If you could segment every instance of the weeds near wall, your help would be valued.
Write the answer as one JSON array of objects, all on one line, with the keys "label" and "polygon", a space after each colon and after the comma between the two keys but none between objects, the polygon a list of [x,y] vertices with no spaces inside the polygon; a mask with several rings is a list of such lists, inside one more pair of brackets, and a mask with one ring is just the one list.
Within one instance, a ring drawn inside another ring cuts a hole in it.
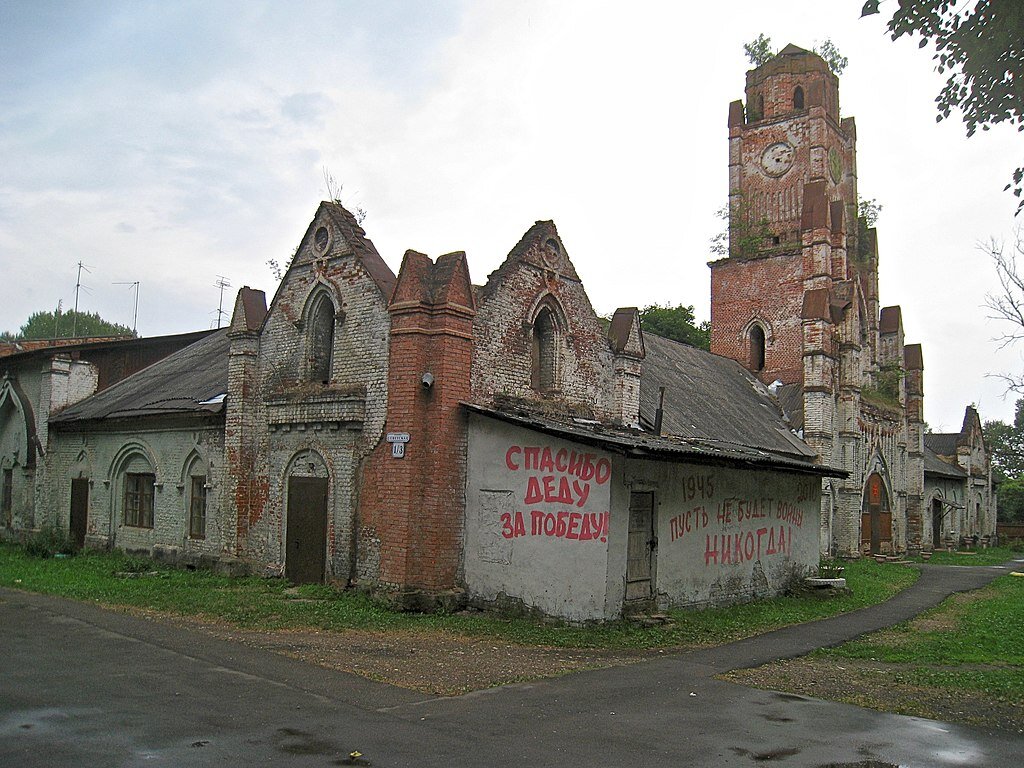
[{"label": "weeds near wall", "polygon": [[48,525],[42,527],[25,541],[24,548],[26,554],[32,557],[45,559],[60,555],[66,556],[74,554],[75,546],[67,534],[61,530]]}]

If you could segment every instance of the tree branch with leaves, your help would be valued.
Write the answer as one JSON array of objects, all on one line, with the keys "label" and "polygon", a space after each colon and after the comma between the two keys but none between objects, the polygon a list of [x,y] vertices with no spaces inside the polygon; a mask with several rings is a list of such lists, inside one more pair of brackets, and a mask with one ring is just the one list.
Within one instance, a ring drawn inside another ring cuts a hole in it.
[{"label": "tree branch with leaves", "polygon": [[[939,121],[948,118],[955,109],[961,112],[968,136],[972,136],[979,127],[984,131],[1001,122],[1007,122],[1024,132],[1024,1],[1012,0],[888,0],[888,6],[894,9],[886,28],[894,41],[904,36],[920,35],[919,48],[933,42],[935,49],[933,59],[937,71],[948,79],[936,99]],[[1024,167],[1017,167],[1011,175],[1011,182],[1004,187],[1020,199],[1016,213],[1024,209]],[[861,17],[880,13],[883,0],[867,0],[862,9]]]}]

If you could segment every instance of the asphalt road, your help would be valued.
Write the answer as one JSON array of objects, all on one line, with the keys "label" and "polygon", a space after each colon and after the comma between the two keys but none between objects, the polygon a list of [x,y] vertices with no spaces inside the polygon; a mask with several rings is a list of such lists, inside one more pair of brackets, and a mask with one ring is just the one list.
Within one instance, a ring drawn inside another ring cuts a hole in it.
[{"label": "asphalt road", "polygon": [[979,587],[1007,569],[927,567],[917,585],[881,606],[723,646],[639,664],[488,690],[453,698],[429,697],[155,622],[64,600],[0,589],[0,766],[330,766],[334,765],[415,766],[824,766],[1018,766],[1024,754],[1024,738],[744,687],[714,679],[719,672],[801,654],[909,618],[954,592]]}]

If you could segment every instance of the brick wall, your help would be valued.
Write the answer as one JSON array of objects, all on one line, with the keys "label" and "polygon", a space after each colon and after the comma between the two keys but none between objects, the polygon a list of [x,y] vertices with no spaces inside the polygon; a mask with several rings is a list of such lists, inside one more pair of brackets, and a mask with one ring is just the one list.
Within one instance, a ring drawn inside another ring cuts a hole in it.
[{"label": "brick wall", "polygon": [[[486,284],[478,293],[478,312],[474,326],[476,355],[473,372],[473,400],[487,405],[501,398],[523,401],[544,409],[570,411],[610,421],[621,419],[622,411],[616,401],[613,359],[605,329],[600,323],[552,222],[538,222],[524,236],[499,269],[490,275]],[[554,307],[559,325],[557,385],[552,391],[542,391],[535,386],[533,374],[533,322],[542,303]]]},{"label": "brick wall", "polygon": [[737,360],[750,370],[749,330],[753,322],[761,324],[765,333],[765,369],[757,376],[766,383],[779,379],[786,383],[801,382],[803,373],[801,312],[804,290],[801,253],[788,254],[741,261],[728,259],[715,262],[711,265],[711,352]]},{"label": "brick wall", "polygon": [[373,548],[364,548],[364,556],[379,564],[378,580],[382,585],[431,594],[456,586],[460,579],[465,487],[466,415],[458,404],[471,398],[470,376],[472,368],[474,300],[464,253],[448,254],[433,262],[428,256],[410,251],[405,255],[390,307],[391,321],[387,432],[408,435],[404,458],[395,458],[390,443],[380,443],[367,461],[362,477],[360,520],[365,536],[372,536]]},{"label": "brick wall", "polygon": [[[72,478],[88,478],[89,484],[86,546],[114,547],[151,553],[158,549],[174,554],[175,559],[194,560],[204,557],[211,562],[231,553],[227,544],[234,521],[223,451],[223,426],[220,418],[214,415],[187,422],[176,419],[149,419],[145,425],[135,422],[93,430],[81,426],[52,431],[46,461],[48,474],[53,480],[44,491],[47,523],[69,530]],[[155,476],[153,528],[142,528],[124,525],[124,475],[128,472],[152,472]],[[207,474],[207,521],[205,538],[190,538],[188,528],[190,483],[189,472],[193,467]]]},{"label": "brick wall", "polygon": [[[303,473],[295,458],[304,452],[313,452],[329,476],[326,578],[345,581],[355,577],[374,578],[373,531],[360,524],[357,518],[360,465],[381,438],[386,414],[389,328],[388,303],[394,278],[350,213],[334,203],[323,203],[311,222],[255,336],[255,352],[232,379],[232,391],[239,390],[239,426],[244,436],[237,439],[230,413],[228,421],[228,451],[237,465],[239,550],[272,573],[282,573],[285,566],[287,490],[289,475]],[[311,381],[311,317],[315,303],[326,296],[334,310],[333,342],[328,382]],[[361,564],[357,561],[363,537],[372,551]]]}]

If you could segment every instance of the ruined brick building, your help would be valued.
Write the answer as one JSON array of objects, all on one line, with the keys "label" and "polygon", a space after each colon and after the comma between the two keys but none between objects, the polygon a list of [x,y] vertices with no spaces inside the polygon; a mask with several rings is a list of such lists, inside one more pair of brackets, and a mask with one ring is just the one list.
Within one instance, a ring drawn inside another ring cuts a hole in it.
[{"label": "ruined brick building", "polygon": [[[483,285],[472,285],[465,253],[430,257],[408,250],[395,276],[351,214],[336,203],[321,203],[269,305],[262,291],[241,289],[228,328],[195,336],[122,342],[149,355],[129,368],[86,344],[20,352],[0,358],[0,447],[5,529],[23,533],[49,523],[68,530],[80,544],[142,551],[170,560],[377,588],[412,606],[448,599],[490,605],[515,604],[576,620],[607,619],[638,606],[701,604],[774,593],[817,566],[820,549],[851,553],[931,545],[934,498],[924,496],[929,459],[944,535],[987,524],[991,496],[978,482],[987,461],[972,422],[952,444],[926,452],[921,422],[921,349],[904,346],[898,307],[879,310],[874,236],[856,233],[853,123],[839,120],[836,80],[814,54],[791,48],[749,76],[747,110],[738,102],[730,108],[730,167],[734,209],[750,214],[733,222],[734,244],[749,223],[766,229],[713,267],[713,354],[642,332],[636,308],[621,308],[607,321],[597,316],[553,222],[534,223]],[[890,392],[868,396],[883,371],[891,371]]]},{"label": "ruined brick building", "polygon": [[925,474],[958,473],[955,449],[927,463],[923,402],[923,356],[920,344],[905,345],[900,306],[880,307],[878,273],[879,253],[877,235],[858,214],[855,119],[840,116],[838,79],[819,56],[790,44],[768,63],[747,73],[745,102],[734,101],[729,108],[730,253],[712,264],[712,351],[739,361],[765,383],[774,385],[793,425],[826,464],[845,470],[847,477],[828,480],[823,487],[821,515],[821,550],[845,555],[913,550],[937,544],[946,536],[994,534],[995,510],[988,465],[978,423],[973,443],[979,450],[971,470],[973,478],[984,477],[983,487],[971,487],[972,515],[958,520],[942,513],[933,481],[926,497]]}]

